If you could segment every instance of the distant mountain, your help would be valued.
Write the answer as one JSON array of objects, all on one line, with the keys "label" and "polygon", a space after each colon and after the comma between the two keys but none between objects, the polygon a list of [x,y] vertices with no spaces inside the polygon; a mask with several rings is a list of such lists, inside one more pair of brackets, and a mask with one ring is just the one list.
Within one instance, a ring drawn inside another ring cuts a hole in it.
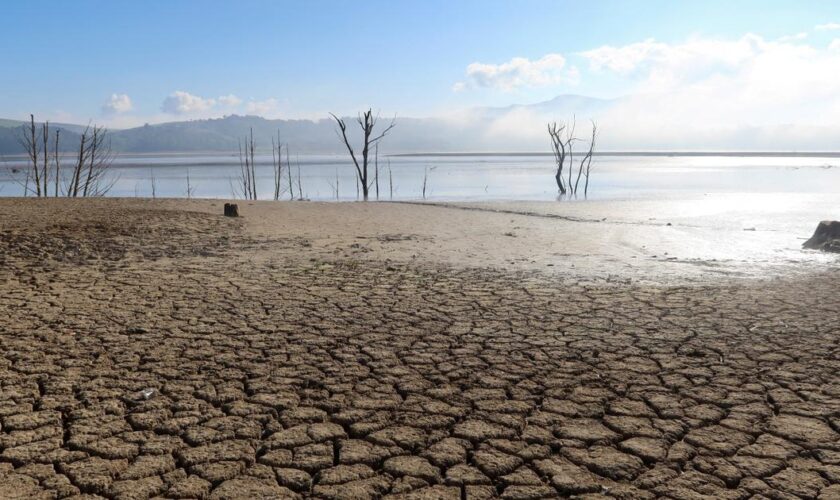
[{"label": "distant mountain", "polygon": [[486,117],[501,117],[515,111],[525,111],[545,116],[556,116],[557,120],[570,118],[574,115],[579,115],[583,120],[602,114],[622,99],[602,99],[579,95],[567,94],[558,96],[550,100],[531,104],[515,104],[503,107],[483,107],[473,108],[474,112],[481,114]]},{"label": "distant mountain", "polygon": [[[19,141],[24,132],[24,127],[29,128],[29,122],[17,120],[0,119],[0,155],[14,155],[23,154],[22,148]],[[52,150],[55,131],[60,130],[60,140],[59,147],[62,152],[75,151],[78,147],[80,137],[86,127],[82,125],[59,123],[49,123],[50,147]],[[42,123],[36,121],[36,128],[40,135]]]},{"label": "distant mountain", "polygon": [[[426,151],[446,152],[463,151],[477,152],[531,150],[545,147],[545,138],[518,134],[523,128],[516,120],[527,121],[529,125],[543,127],[543,121],[550,119],[568,119],[574,115],[584,121],[599,114],[613,104],[613,101],[574,95],[563,95],[547,101],[534,104],[476,108],[441,117],[425,118],[396,118],[397,125],[382,144],[382,152],[399,153]],[[289,144],[292,153],[344,153],[344,147],[337,134],[334,121],[326,118],[321,120],[270,120],[255,116],[241,116],[233,115],[222,118],[163,123],[110,132],[113,151],[131,153],[237,151],[239,144],[252,130],[258,149],[269,150],[272,139]],[[0,154],[21,154],[20,146],[17,141],[23,121],[0,120]],[[73,151],[85,126],[61,124],[51,125],[52,128],[62,128],[62,150]],[[356,123],[347,123],[352,140],[361,140]],[[381,116],[383,127],[392,117]]]}]

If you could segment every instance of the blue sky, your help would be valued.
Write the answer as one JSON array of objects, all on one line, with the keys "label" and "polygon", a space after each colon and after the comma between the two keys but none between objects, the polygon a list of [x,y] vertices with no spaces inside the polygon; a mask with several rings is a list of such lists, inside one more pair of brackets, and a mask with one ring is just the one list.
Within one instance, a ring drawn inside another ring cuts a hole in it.
[{"label": "blue sky", "polygon": [[[404,116],[427,116],[470,107],[536,102],[566,93],[608,97],[659,92],[662,74],[690,79],[669,82],[668,93],[701,80],[729,76],[750,61],[719,61],[703,50],[730,51],[726,43],[756,46],[778,43],[806,46],[825,53],[840,31],[840,3],[823,1],[533,1],[177,1],[112,2],[78,1],[3,2],[0,35],[3,69],[0,81],[0,117],[21,118],[31,113],[55,120],[85,122],[90,119],[118,126],[247,112],[275,117],[322,117],[329,111],[348,113],[369,106]],[[708,74],[687,74],[694,62],[684,60],[676,73],[670,65],[695,56]],[[642,51],[630,68],[617,63]],[[743,42],[749,33],[758,37],[759,42]],[[615,52],[591,52],[607,46]],[[718,49],[704,42],[724,42]],[[761,51],[783,50],[775,46]]]}]

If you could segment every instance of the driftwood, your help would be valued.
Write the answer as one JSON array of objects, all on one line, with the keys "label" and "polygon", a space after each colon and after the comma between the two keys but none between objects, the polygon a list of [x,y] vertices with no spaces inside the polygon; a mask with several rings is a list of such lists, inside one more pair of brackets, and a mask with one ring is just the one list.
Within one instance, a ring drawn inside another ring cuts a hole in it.
[{"label": "driftwood", "polygon": [[225,203],[224,208],[224,216],[229,217],[238,217],[239,215],[238,208],[238,204],[229,203]]},{"label": "driftwood", "polygon": [[819,223],[812,237],[803,243],[803,247],[809,249],[813,249],[840,253],[840,221],[828,221],[826,220]]}]

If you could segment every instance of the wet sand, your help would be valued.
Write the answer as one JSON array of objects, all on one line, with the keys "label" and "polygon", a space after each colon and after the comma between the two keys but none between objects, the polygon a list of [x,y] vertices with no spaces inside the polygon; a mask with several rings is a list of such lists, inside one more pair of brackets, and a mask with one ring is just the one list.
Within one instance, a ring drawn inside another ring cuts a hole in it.
[{"label": "wet sand", "polygon": [[484,204],[452,207],[399,204],[240,203],[242,219],[223,218],[219,200],[7,200],[0,202],[0,498],[151,498],[542,498],[839,498],[840,486],[840,325],[837,321],[840,274],[836,258],[798,250],[800,236],[758,224],[753,232],[733,220],[722,240],[708,213],[678,213],[658,204],[654,213],[603,203],[568,205]]}]

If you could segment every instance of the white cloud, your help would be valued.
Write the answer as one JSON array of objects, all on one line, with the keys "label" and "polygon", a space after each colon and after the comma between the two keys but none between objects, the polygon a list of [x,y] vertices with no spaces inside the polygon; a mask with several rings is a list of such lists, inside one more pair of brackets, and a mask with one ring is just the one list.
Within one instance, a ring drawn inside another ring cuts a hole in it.
[{"label": "white cloud", "polygon": [[641,73],[647,74],[650,79],[665,83],[706,77],[711,74],[736,70],[756,55],[764,42],[760,37],[748,34],[735,41],[695,38],[679,44],[669,44],[656,41],[652,39],[617,47],[607,45],[579,54],[589,61],[591,69],[595,71],[608,70],[625,76]]},{"label": "white cloud", "polygon": [[216,104],[216,100],[212,98],[204,98],[182,91],[176,91],[165,98],[161,106],[161,110],[167,113],[178,115],[193,114],[199,113],[211,110]]},{"label": "white cloud", "polygon": [[102,110],[104,114],[114,114],[125,113],[133,109],[133,105],[129,96],[125,94],[118,94],[114,93],[104,105],[103,103]]},{"label": "white cloud", "polygon": [[237,107],[242,103],[242,99],[232,94],[224,96],[220,96],[218,99],[219,104],[223,106],[230,107]]},{"label": "white cloud", "polygon": [[778,38],[778,41],[783,42],[788,42],[792,41],[803,40],[807,38],[809,33],[805,32],[801,32],[792,35],[788,35]]},{"label": "white cloud", "polygon": [[466,89],[467,87],[466,83],[462,82],[457,82],[453,85],[452,90],[455,92],[460,92]]},{"label": "white cloud", "polygon": [[657,140],[664,144],[702,148],[731,137],[762,148],[794,148],[805,143],[803,137],[816,131],[836,130],[840,124],[840,78],[840,41],[823,48],[792,40],[769,41],[757,35],[748,34],[736,39],[717,39],[695,38],[672,44],[649,40],[618,47],[606,46],[581,53],[595,72],[610,72],[624,81],[631,95],[602,117],[606,134],[616,140],[621,134],[624,147],[631,147],[635,140]]},{"label": "white cloud", "polygon": [[233,94],[224,95],[214,98],[206,98],[181,91],[175,91],[164,99],[160,109],[165,113],[175,115],[185,115],[194,118],[206,118],[218,116],[226,112],[239,112],[243,111],[249,114],[264,115],[275,113],[280,109],[280,101],[274,98],[270,98],[260,101],[251,99],[247,102]]},{"label": "white cloud", "polygon": [[274,98],[270,98],[262,101],[257,101],[251,100],[246,105],[246,109],[247,113],[261,116],[276,112],[279,108],[280,102]]},{"label": "white cloud", "polygon": [[808,42],[799,37],[771,40],[751,33],[728,39],[695,37],[671,44],[650,39],[619,46],[603,46],[567,57],[584,69],[581,86],[596,79],[607,82],[623,97],[582,111],[574,108],[575,104],[553,105],[542,104],[532,108],[514,107],[503,114],[453,117],[460,128],[483,130],[488,144],[503,141],[512,149],[538,149],[544,147],[546,121],[568,119],[575,113],[584,131],[589,118],[598,123],[601,148],[634,150],[649,149],[834,150],[840,139],[840,54],[840,37],[831,42]]},{"label": "white cloud", "polygon": [[832,23],[828,23],[817,25],[815,26],[815,30],[820,31],[829,31],[840,30],[840,23],[830,22]]},{"label": "white cloud", "polygon": [[548,54],[539,59],[535,60],[519,57],[514,58],[507,62],[500,64],[488,64],[476,62],[468,65],[466,69],[467,82],[457,82],[453,87],[454,92],[461,91],[469,87],[493,88],[508,91],[524,87],[535,87],[564,84],[575,84],[578,79],[577,69],[573,67],[566,69],[566,58],[559,54]]}]

